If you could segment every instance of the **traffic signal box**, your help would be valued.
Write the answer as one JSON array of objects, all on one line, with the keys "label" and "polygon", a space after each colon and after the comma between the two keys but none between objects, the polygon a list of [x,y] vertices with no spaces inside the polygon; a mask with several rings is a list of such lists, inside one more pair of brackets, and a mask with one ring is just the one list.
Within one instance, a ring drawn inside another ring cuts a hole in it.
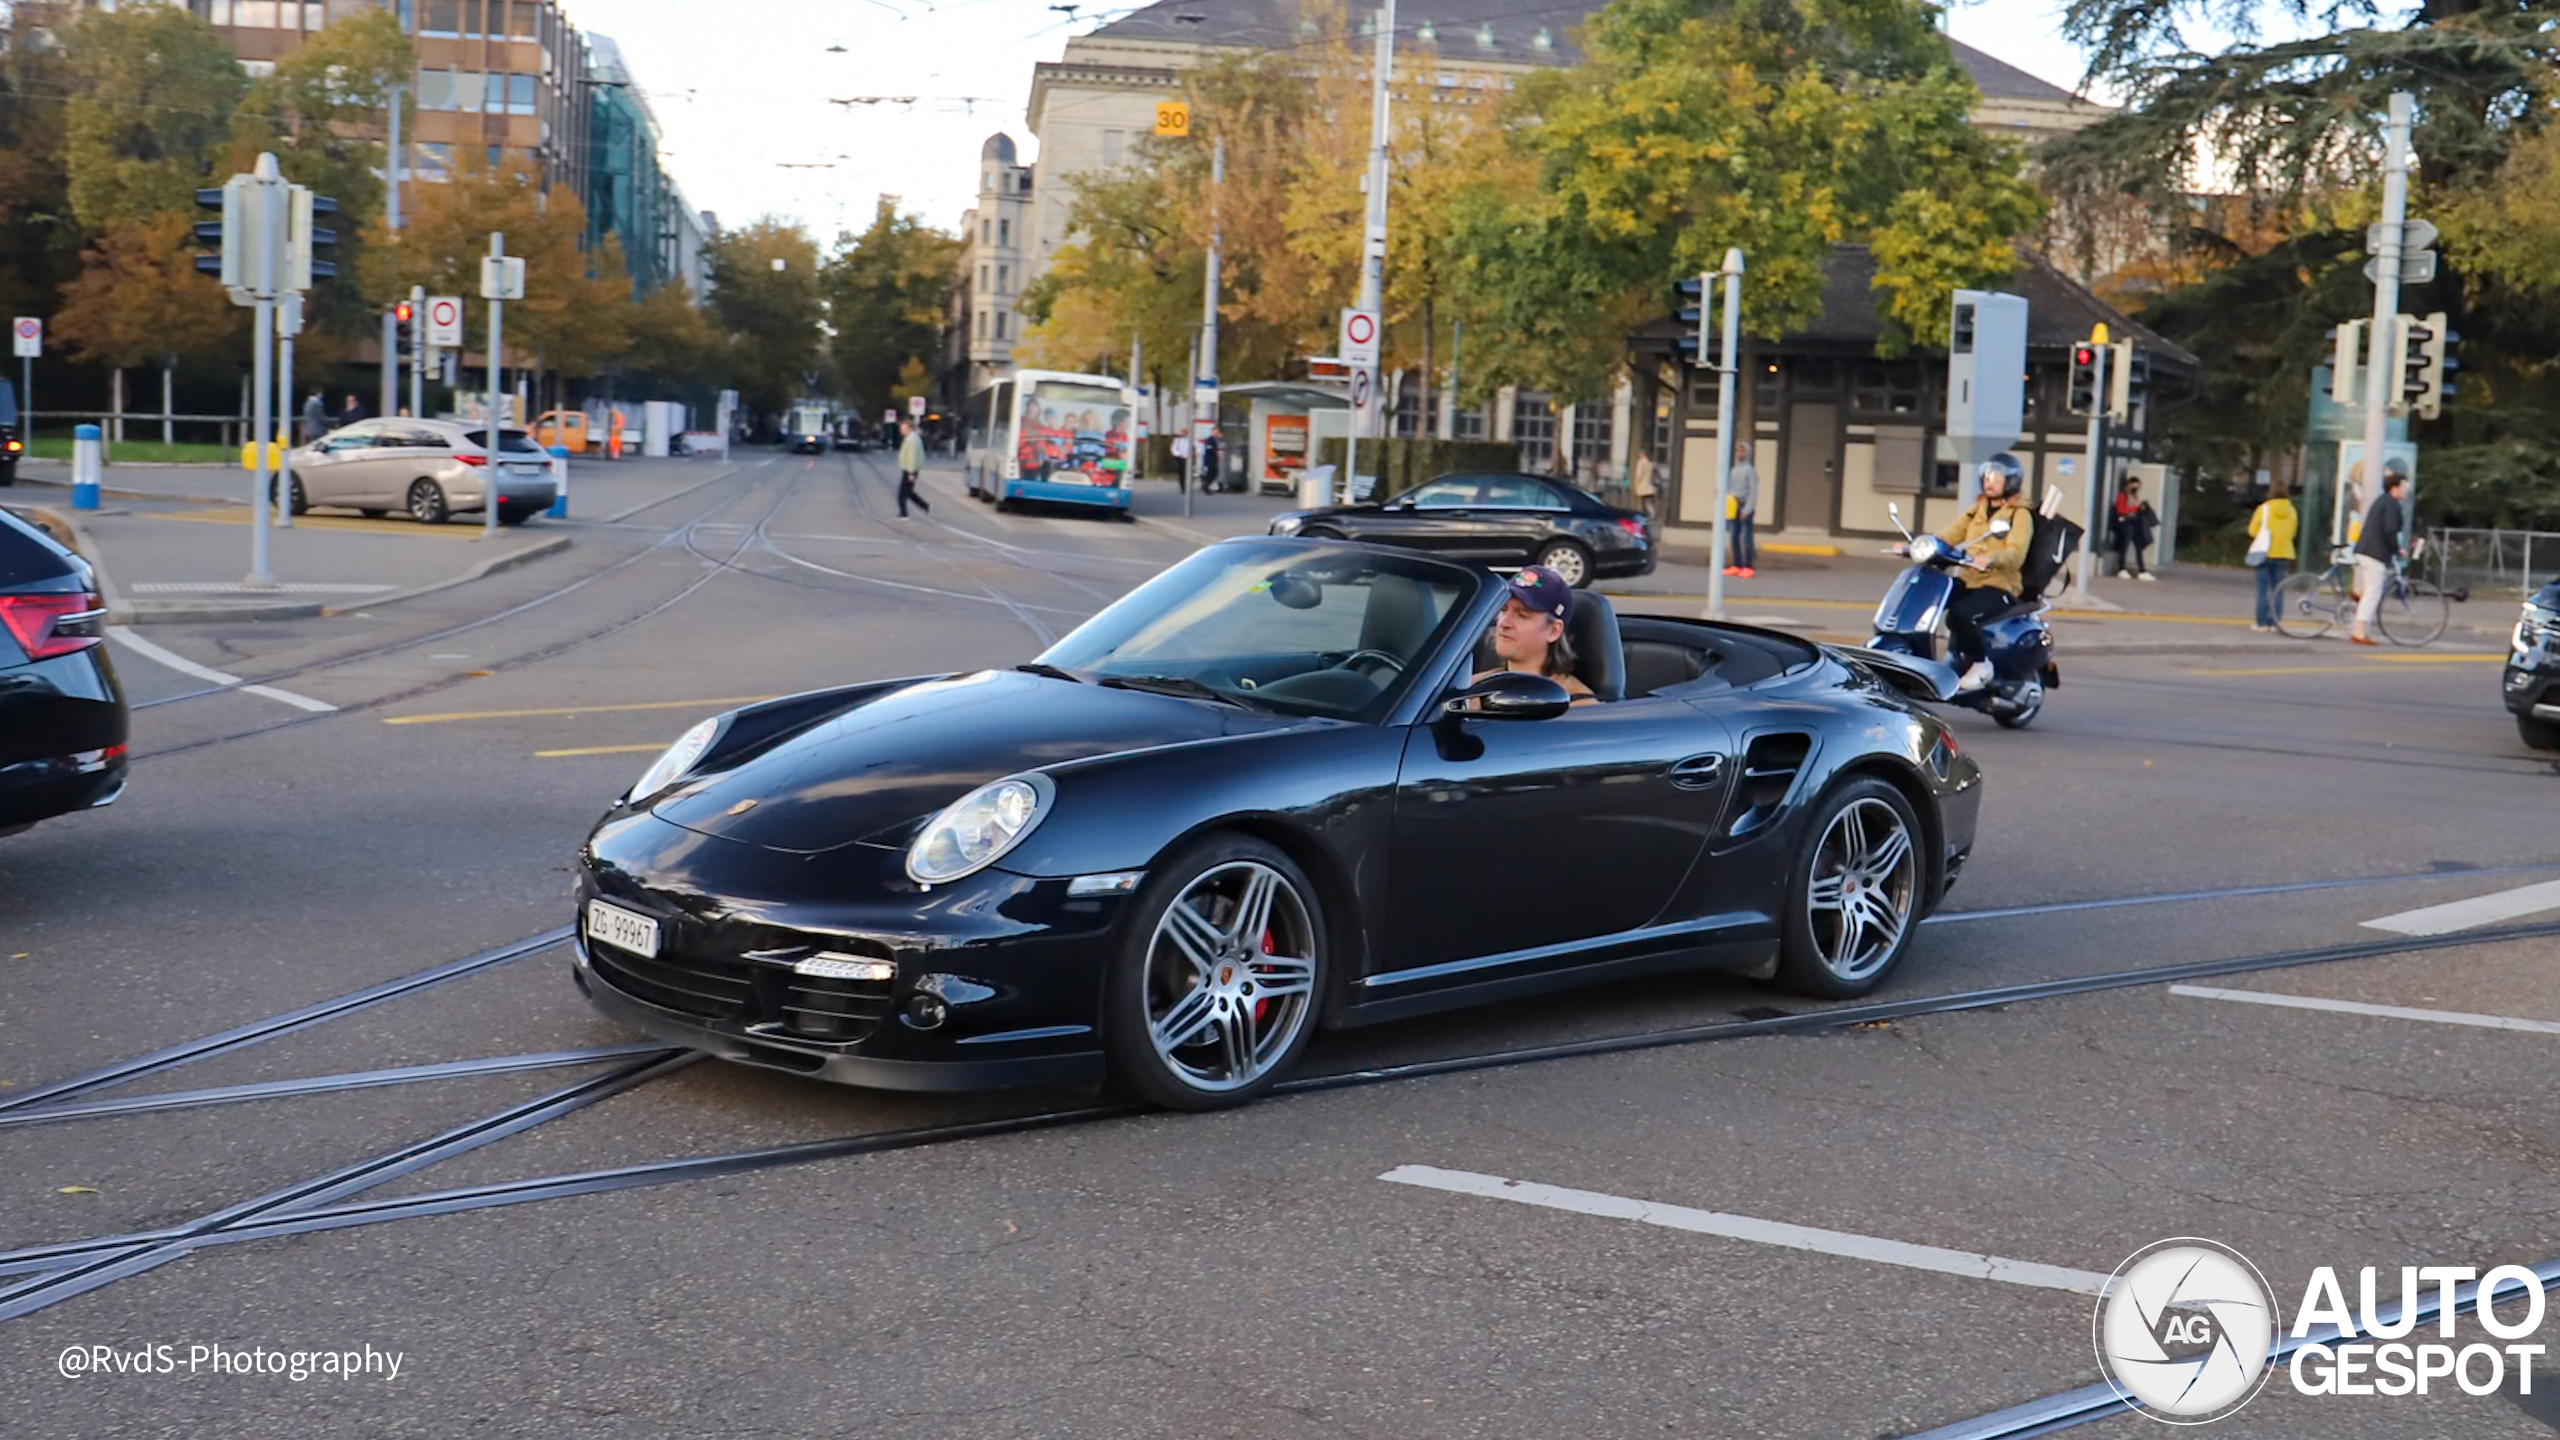
[{"label": "traffic signal box", "polygon": [[2093,341],[2084,340],[2075,344],[2072,351],[2067,393],[2067,411],[2073,415],[2090,416],[2101,412],[2101,372],[2104,347]]}]

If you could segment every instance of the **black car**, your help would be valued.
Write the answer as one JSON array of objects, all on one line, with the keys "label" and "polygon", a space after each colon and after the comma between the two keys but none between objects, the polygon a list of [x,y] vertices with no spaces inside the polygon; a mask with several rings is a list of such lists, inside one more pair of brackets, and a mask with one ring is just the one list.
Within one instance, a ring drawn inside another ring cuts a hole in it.
[{"label": "black car", "polygon": [[1891,970],[1971,849],[1981,777],[1942,723],[1906,701],[1889,666],[1754,627],[1616,614],[1597,593],[1577,597],[1570,626],[1594,702],[1575,705],[1551,678],[1481,670],[1480,644],[1509,587],[1492,572],[1388,547],[1256,537],[1213,544],[1146,583],[1023,666],[816,691],[723,714],[685,734],[595,827],[580,853],[575,979],[596,1007],[653,1035],[739,1062],[868,1086],[921,1090],[1117,1079],[1152,1102],[1196,1110],[1249,1099],[1288,1070],[1317,1028],[1352,1026],[1609,979],[1691,968],[1748,971],[1821,996],[1864,994]]},{"label": "black car", "polygon": [[14,485],[18,463],[24,453],[24,442],[14,383],[0,379],[0,486]]},{"label": "black car", "polygon": [[1642,513],[1617,509],[1578,487],[1547,477],[1514,473],[1470,473],[1441,476],[1382,504],[1333,507],[1282,514],[1271,522],[1270,534],[1360,540],[1397,545],[1506,570],[1534,564],[1548,565],[1577,588],[1595,579],[1646,575],[1655,568],[1653,524]]},{"label": "black car", "polygon": [[124,695],[100,638],[104,615],[88,563],[15,514],[0,509],[0,834],[14,833],[47,818],[112,803],[124,788],[129,715]]},{"label": "black car", "polygon": [[2553,582],[2526,600],[2511,636],[2511,652],[2503,673],[2502,693],[2524,742],[2537,749],[2560,750],[2560,582]]}]

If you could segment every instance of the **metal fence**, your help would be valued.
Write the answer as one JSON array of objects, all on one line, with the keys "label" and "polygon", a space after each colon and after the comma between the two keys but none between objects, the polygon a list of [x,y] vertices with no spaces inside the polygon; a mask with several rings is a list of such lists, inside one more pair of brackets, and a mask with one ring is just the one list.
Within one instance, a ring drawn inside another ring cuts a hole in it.
[{"label": "metal fence", "polygon": [[2560,532],[2436,527],[2428,530],[2429,560],[2438,583],[2448,588],[2467,586],[2474,592],[2528,593],[2560,576]]}]

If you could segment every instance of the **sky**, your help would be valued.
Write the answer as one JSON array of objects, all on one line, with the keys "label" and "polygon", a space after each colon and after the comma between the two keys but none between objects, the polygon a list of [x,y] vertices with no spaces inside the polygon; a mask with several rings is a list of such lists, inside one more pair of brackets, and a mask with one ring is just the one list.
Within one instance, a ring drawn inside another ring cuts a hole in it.
[{"label": "sky", "polygon": [[[768,213],[801,220],[824,245],[867,224],[882,193],[946,230],[974,202],[980,145],[997,130],[1013,135],[1025,159],[1037,159],[1024,116],[1034,64],[1058,59],[1067,40],[1127,11],[1114,5],[1071,6],[1074,16],[1040,0],[563,0],[573,24],[616,39],[662,126],[662,159],[693,205],[735,225]],[[1952,36],[2039,77],[2076,89],[2083,58],[2058,35],[2059,0],[1959,0],[1948,25]]]}]

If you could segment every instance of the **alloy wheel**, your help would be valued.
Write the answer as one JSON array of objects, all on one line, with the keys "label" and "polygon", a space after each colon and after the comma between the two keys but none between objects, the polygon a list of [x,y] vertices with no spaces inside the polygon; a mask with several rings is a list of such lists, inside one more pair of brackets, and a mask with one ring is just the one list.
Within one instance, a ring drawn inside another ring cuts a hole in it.
[{"label": "alloy wheel", "polygon": [[1143,993],[1150,1041],[1166,1070],[1188,1088],[1207,1093],[1232,1091],[1252,1085],[1288,1054],[1313,1013],[1317,942],[1307,903],[1287,877],[1260,861],[1238,860],[1214,866],[1192,880],[1160,917],[1146,953]]},{"label": "alloy wheel", "polygon": [[1536,562],[1554,570],[1570,587],[1581,588],[1589,578],[1587,561],[1579,547],[1567,544],[1555,544],[1543,551]]},{"label": "alloy wheel", "polygon": [[1862,797],[1840,810],[1815,848],[1813,877],[1806,893],[1811,935],[1818,962],[1833,976],[1846,984],[1862,981],[1886,964],[1896,953],[1911,922],[1919,891],[1917,852],[1907,825],[1894,807],[1877,798]]}]

